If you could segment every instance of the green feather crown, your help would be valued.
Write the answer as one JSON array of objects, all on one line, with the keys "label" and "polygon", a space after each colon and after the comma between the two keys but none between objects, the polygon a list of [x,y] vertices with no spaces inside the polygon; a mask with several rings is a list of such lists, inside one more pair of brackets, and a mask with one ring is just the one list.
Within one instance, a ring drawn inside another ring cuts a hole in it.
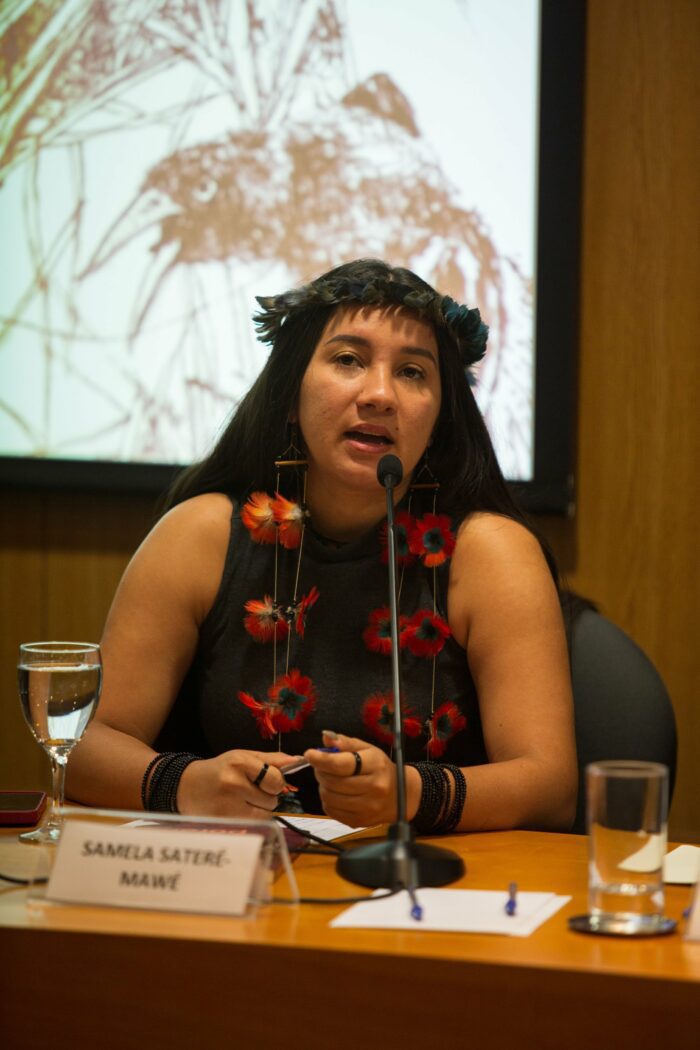
[{"label": "green feather crown", "polygon": [[411,310],[436,327],[446,330],[458,347],[463,366],[467,368],[481,360],[485,352],[489,328],[482,322],[479,310],[459,304],[449,296],[440,294],[430,289],[420,290],[394,280],[378,277],[363,282],[343,278],[322,278],[301,287],[275,296],[256,297],[261,309],[253,318],[260,341],[273,345],[286,319],[299,311],[315,306],[324,306],[354,303],[364,306],[397,306]]}]

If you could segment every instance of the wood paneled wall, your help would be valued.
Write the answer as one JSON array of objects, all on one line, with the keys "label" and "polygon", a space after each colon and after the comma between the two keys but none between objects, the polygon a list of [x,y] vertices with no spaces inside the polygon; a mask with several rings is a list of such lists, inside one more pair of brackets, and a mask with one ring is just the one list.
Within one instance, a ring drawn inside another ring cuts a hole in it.
[{"label": "wood paneled wall", "polygon": [[[672,815],[672,835],[700,842],[700,796],[697,767],[700,750],[700,642],[697,625],[700,594],[697,547],[700,446],[700,270],[698,254],[699,209],[700,2],[692,0],[589,0],[583,222],[582,306],[576,515],[572,521],[542,521],[573,587],[590,596],[651,655],[670,689],[677,715],[680,744],[678,780]],[[35,636],[98,638],[112,593],[129,556],[149,527],[154,507],[145,497],[51,494],[0,492],[0,788],[48,785],[47,762],[21,721],[14,678],[17,643]]]},{"label": "wood paneled wall", "polygon": [[17,647],[21,641],[43,638],[67,638],[91,641],[99,639],[110,601],[128,560],[154,520],[154,501],[141,497],[1,491],[0,496],[0,789],[48,786],[50,782],[48,759],[32,738],[22,718],[16,688]]},{"label": "wood paneled wall", "polygon": [[674,704],[679,730],[679,770],[670,830],[676,837],[700,841],[700,666],[698,549],[700,436],[700,131],[700,3],[694,0],[589,0],[584,178],[581,337],[578,412],[577,510],[573,522],[551,522],[549,532],[574,588],[591,597],[648,652],[666,682]]}]

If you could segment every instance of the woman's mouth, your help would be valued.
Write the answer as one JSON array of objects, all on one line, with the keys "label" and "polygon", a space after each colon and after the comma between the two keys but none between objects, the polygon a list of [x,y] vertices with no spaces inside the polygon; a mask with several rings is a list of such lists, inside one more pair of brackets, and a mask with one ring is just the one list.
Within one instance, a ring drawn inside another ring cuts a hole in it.
[{"label": "woman's mouth", "polygon": [[394,444],[393,440],[386,434],[369,432],[361,430],[350,430],[345,432],[344,437],[356,447],[361,447],[367,450],[385,450]]}]

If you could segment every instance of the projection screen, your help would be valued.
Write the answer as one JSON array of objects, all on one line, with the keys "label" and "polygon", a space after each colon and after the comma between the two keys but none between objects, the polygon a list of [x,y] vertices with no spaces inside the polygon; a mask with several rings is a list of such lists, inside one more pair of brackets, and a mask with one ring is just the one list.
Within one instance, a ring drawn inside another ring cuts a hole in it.
[{"label": "projection screen", "polygon": [[279,292],[352,258],[374,256],[409,267],[456,299],[479,307],[491,330],[488,353],[478,372],[477,397],[507,478],[527,482],[533,477],[540,6],[538,0],[311,0],[55,0],[41,3],[6,0],[0,13],[2,93],[0,125],[0,221],[3,234],[0,297],[0,458],[186,464],[204,454],[263,364],[267,350],[256,341],[250,319],[257,295]]}]

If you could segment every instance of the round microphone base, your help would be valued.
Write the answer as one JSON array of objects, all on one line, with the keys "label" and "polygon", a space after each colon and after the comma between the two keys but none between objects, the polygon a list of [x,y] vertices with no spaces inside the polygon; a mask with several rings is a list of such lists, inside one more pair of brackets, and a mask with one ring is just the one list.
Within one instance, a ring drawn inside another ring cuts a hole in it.
[{"label": "round microphone base", "polygon": [[404,847],[408,856],[400,859],[396,856],[396,842],[391,840],[348,849],[339,856],[336,865],[337,873],[348,881],[365,887],[395,889],[406,885],[405,870],[406,862],[412,867],[414,872],[413,885],[417,887],[434,887],[446,885],[456,881],[464,875],[466,870],[463,860],[455,852],[426,843],[407,842]]}]

